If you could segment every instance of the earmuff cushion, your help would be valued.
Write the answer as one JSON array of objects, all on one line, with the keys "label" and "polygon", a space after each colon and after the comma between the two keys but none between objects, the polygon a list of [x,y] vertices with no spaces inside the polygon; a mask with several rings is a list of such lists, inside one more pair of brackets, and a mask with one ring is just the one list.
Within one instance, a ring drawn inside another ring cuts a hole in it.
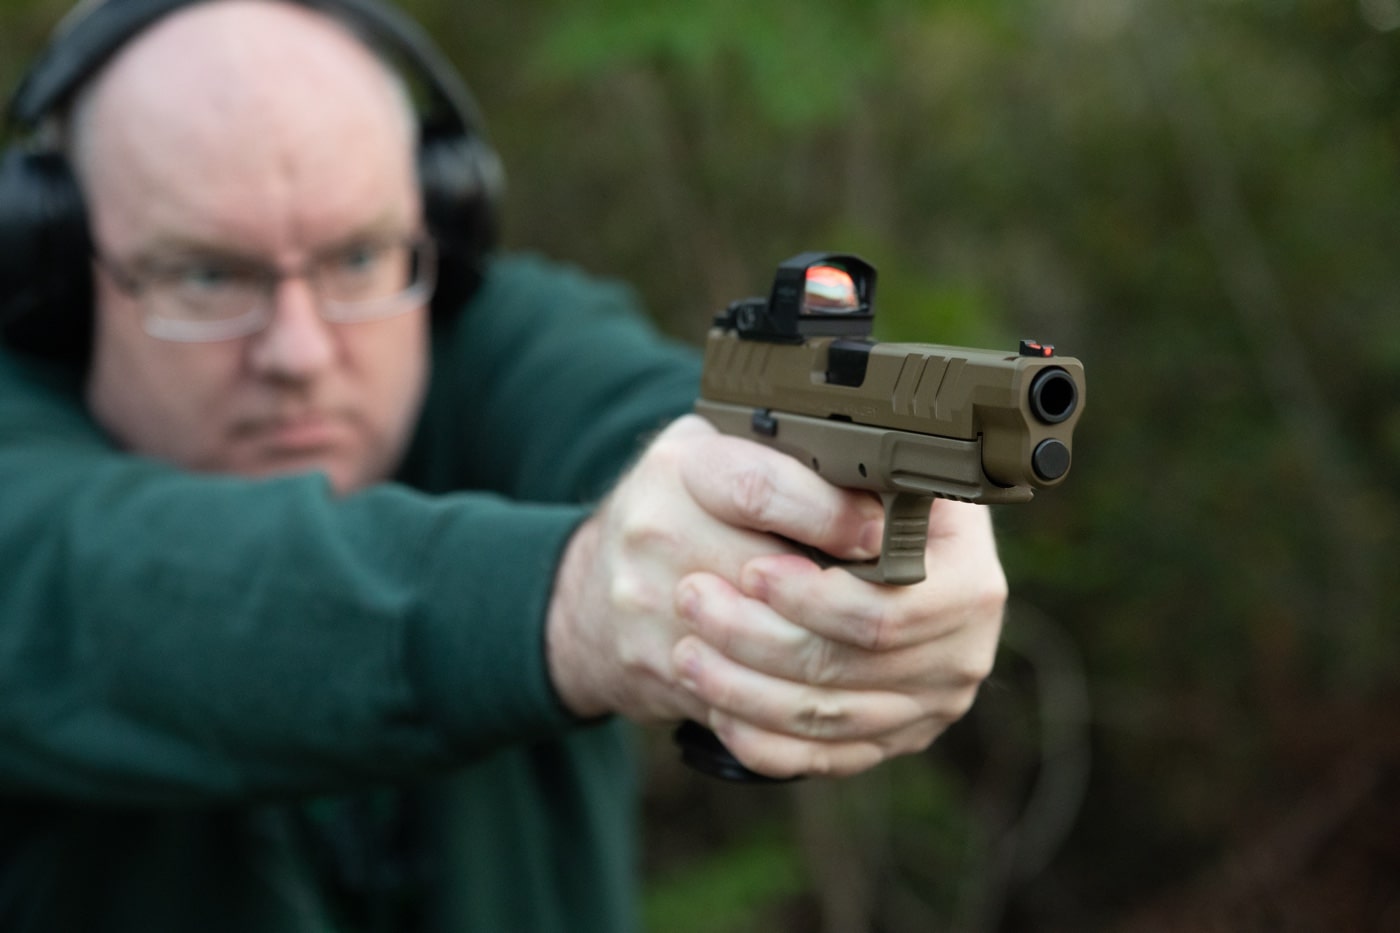
[{"label": "earmuff cushion", "polygon": [[69,359],[85,359],[90,345],[92,306],[90,263],[91,247],[82,195],[65,158],[55,152],[31,152],[16,148],[0,154],[0,338],[10,345],[42,356]]}]

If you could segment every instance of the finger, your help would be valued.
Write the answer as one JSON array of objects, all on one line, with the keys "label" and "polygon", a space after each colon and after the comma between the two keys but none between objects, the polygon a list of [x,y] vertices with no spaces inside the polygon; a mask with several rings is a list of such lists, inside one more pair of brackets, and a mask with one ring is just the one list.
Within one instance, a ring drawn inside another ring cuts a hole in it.
[{"label": "finger", "polygon": [[945,569],[955,572],[957,567],[964,564],[980,564],[998,561],[991,511],[987,506],[936,498],[931,505],[926,554],[926,566],[930,573]]},{"label": "finger", "polygon": [[925,580],[912,586],[892,587],[862,581],[838,567],[818,569],[809,561],[785,555],[762,556],[746,564],[739,576],[741,593],[769,604],[779,615],[822,636],[871,651],[890,651],[937,638],[966,626],[987,631],[993,642],[999,630],[1007,596],[1006,581],[990,539],[990,525],[977,517],[957,517],[963,528],[941,530],[937,542],[929,547],[929,573]]},{"label": "finger", "polygon": [[708,518],[698,508],[693,513],[672,507],[664,512],[644,504],[610,515],[605,546],[615,571],[610,581],[610,592],[619,605],[649,611],[669,611],[675,602],[675,579],[686,574],[707,571],[737,583],[744,566],[759,557],[791,554],[791,548],[776,537],[734,528]]},{"label": "finger", "polygon": [[680,682],[711,709],[771,732],[809,740],[829,742],[869,741],[904,730],[933,717],[946,721],[942,710],[927,711],[915,695],[879,690],[858,691],[824,688],[788,681],[741,666],[695,638],[687,638],[678,643],[673,655]]},{"label": "finger", "polygon": [[689,446],[691,455],[682,465],[682,477],[690,494],[706,511],[728,524],[776,534],[844,559],[868,559],[879,552],[885,514],[879,502],[869,494],[837,488],[788,455],[745,439],[717,435]]},{"label": "finger", "polygon": [[933,722],[890,743],[878,741],[818,742],[772,732],[723,713],[714,712],[706,722],[727,748],[747,767],[759,773],[778,778],[813,776],[846,777],[865,771],[896,755],[913,753],[925,748],[947,727]]},{"label": "finger", "polygon": [[735,582],[743,564],[756,556],[791,552],[791,546],[772,535],[726,523],[706,510],[685,488],[681,475],[683,465],[692,459],[696,441],[716,437],[714,428],[698,416],[688,416],[673,423],[650,445],[637,465],[628,473],[599,510],[603,518],[602,545],[614,565],[642,570],[637,576],[612,581],[622,597],[646,606],[671,605],[675,575],[671,576],[663,591],[652,585],[666,580],[671,570],[677,575],[702,569],[712,570]]},{"label": "finger", "polygon": [[717,712],[708,718],[707,724],[729,751],[748,768],[758,773],[780,779],[804,776],[846,777],[865,771],[883,762],[888,757],[877,743],[815,743],[769,732]]},{"label": "finger", "polygon": [[823,682],[800,675],[807,663],[800,659],[822,650],[818,643],[823,641],[809,631],[784,619],[764,603],[746,597],[727,581],[713,574],[697,573],[683,578],[677,588],[677,613],[687,624],[690,630],[712,647],[741,664],[778,676],[818,683]]},{"label": "finger", "polygon": [[947,691],[957,696],[975,689],[988,674],[995,655],[996,638],[972,628],[961,629],[941,638],[890,651],[871,651],[823,637],[782,617],[767,604],[744,596],[724,580],[705,573],[684,578],[678,589],[678,612],[696,636],[733,662],[774,677],[815,686],[848,689]]}]

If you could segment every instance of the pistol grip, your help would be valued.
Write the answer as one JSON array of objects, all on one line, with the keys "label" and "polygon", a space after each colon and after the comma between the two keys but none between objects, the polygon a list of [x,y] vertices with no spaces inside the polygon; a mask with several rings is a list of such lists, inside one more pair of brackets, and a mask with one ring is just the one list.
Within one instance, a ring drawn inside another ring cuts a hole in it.
[{"label": "pistol grip", "polygon": [[881,493],[885,511],[885,524],[881,552],[877,559],[863,562],[836,562],[842,567],[858,577],[867,581],[891,585],[910,585],[922,581],[926,577],[925,563],[929,518],[933,496],[921,493],[897,492]]}]

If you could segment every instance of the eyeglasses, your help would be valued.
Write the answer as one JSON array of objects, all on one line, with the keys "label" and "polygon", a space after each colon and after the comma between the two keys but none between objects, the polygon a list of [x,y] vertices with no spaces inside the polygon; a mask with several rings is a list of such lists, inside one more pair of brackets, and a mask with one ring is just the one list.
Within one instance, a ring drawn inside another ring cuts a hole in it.
[{"label": "eyeglasses", "polygon": [[152,337],[179,342],[219,341],[249,335],[265,328],[274,316],[277,286],[285,279],[305,278],[315,294],[320,317],[333,323],[354,323],[390,317],[423,305],[431,296],[436,282],[436,254],[432,241],[423,235],[415,237],[358,242],[314,258],[295,270],[277,269],[239,258],[195,254],[188,257],[121,265],[97,253],[96,259],[119,289],[139,301],[145,314],[144,328]]}]

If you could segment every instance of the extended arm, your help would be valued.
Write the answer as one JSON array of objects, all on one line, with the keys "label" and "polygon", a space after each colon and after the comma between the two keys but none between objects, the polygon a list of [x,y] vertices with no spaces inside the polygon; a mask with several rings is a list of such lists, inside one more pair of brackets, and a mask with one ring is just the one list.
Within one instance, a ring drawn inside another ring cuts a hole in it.
[{"label": "extended arm", "polygon": [[[80,411],[77,385],[57,374],[0,357],[0,787],[9,792],[49,793],[95,800],[172,802],[336,789],[414,774],[575,727],[577,719],[558,704],[543,658],[545,611],[563,544],[589,511],[588,498],[611,481],[646,434],[693,402],[695,361],[646,333],[617,292],[515,263],[494,280],[454,334],[444,335],[435,386],[402,480],[339,500],[314,475],[265,481],[194,475],[115,451]],[[619,345],[629,351],[603,368],[595,360]]]}]

